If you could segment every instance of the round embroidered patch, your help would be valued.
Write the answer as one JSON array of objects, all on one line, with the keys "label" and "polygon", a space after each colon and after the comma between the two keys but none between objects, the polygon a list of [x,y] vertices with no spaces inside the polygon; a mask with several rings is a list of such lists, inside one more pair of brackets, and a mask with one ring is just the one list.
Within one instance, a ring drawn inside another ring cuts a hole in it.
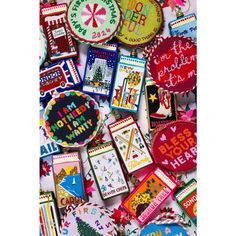
[{"label": "round embroidered patch", "polygon": [[110,213],[104,208],[92,203],[88,202],[89,203],[83,203],[77,206],[71,207],[65,215],[62,221],[61,230],[61,235],[86,236],[84,235],[97,236],[117,236],[117,230],[114,221],[111,217]]},{"label": "round embroidered patch", "polygon": [[101,115],[97,104],[94,99],[87,95],[81,92],[72,90],[61,93],[56,97],[50,100],[45,110],[44,117],[45,127],[48,134],[50,138],[58,144],[64,147],[77,147],[86,145],[88,143],[95,137],[100,125]]},{"label": "round embroidered patch", "polygon": [[139,46],[144,45],[152,41],[160,29],[162,25],[163,21],[163,16],[162,9],[159,3],[155,0],[142,0],[138,1],[130,0],[121,0],[120,3],[123,11],[124,17],[123,23],[121,29],[117,35],[118,40],[123,43],[130,46]]},{"label": "round embroidered patch", "polygon": [[170,123],[166,125],[155,134],[152,143],[152,151],[155,162],[165,168],[172,171],[178,172],[187,171],[191,170],[195,168],[197,163],[197,149],[196,142],[197,144],[196,135],[196,124],[192,122],[184,121],[176,121]]},{"label": "round embroidered patch", "polygon": [[196,65],[197,67],[197,54],[196,45],[191,38],[188,38],[177,36],[165,38],[159,45],[154,46],[151,50],[150,55],[148,59],[147,66],[148,72],[159,87],[170,92],[177,93],[184,93],[189,91],[195,88],[196,84],[197,72]]},{"label": "round embroidered patch", "polygon": [[78,1],[74,0],[70,3],[67,14],[67,19],[68,27],[73,37],[82,42],[93,44],[94,43],[104,43],[112,39],[115,35],[119,28],[121,24],[122,18],[122,13],[120,8],[118,4],[115,0],[88,0]]}]

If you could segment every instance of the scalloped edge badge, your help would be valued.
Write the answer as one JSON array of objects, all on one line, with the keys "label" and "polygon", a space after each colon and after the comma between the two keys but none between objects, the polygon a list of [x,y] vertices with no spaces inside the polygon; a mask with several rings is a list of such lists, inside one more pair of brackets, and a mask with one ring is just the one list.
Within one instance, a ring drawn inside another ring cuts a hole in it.
[{"label": "scalloped edge badge", "polygon": [[158,45],[153,46],[151,50],[148,58],[147,67],[148,72],[153,80],[155,81],[160,88],[173,93],[185,93],[192,90],[196,87],[197,75],[197,49],[196,45],[191,38],[182,37],[178,36],[171,36],[161,40]]},{"label": "scalloped edge badge", "polygon": [[124,16],[123,22],[120,30],[117,34],[116,37],[122,44],[133,47],[136,46],[144,46],[151,42],[162,28],[164,20],[163,17],[163,11],[160,3],[156,0],[142,0],[138,1],[130,0],[120,0],[120,5],[122,9]]},{"label": "scalloped edge badge", "polygon": [[[43,115],[44,121],[44,125],[47,133],[50,138],[55,142],[60,145],[64,147],[79,147],[84,146],[90,142],[96,135],[101,123],[101,113],[95,100],[88,95],[81,92],[73,90],[62,92],[58,94],[49,101],[45,110],[44,117]],[[53,124],[50,124],[49,119],[49,114],[55,104],[61,99],[63,99],[70,96],[74,96],[81,97],[87,102],[77,105],[73,103],[66,105],[59,110],[58,111],[54,111],[57,116],[53,122]],[[80,137],[80,140],[82,134],[89,129],[93,129],[93,132],[88,137],[83,139],[83,141],[76,141],[76,137]],[[57,131],[63,129],[61,132],[67,133],[64,135],[71,136],[63,141],[61,137],[57,137]],[[91,114],[88,114],[91,109],[91,105],[96,116],[95,120],[91,118]],[[89,115],[90,119],[86,119],[85,114]],[[69,143],[68,139],[72,139],[75,140]]]},{"label": "scalloped edge badge", "polygon": [[82,42],[89,44],[105,43],[113,38],[119,30],[121,26],[122,20],[123,15],[119,4],[116,0],[89,0],[79,1],[73,0],[70,4],[67,12],[66,17],[68,28],[74,38]]}]

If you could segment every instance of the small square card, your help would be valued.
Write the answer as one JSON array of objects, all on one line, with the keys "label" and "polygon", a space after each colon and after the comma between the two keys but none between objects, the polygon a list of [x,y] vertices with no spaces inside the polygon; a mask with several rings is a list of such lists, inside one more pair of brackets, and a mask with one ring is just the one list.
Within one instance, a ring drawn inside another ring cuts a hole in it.
[{"label": "small square card", "polygon": [[103,200],[125,193],[129,192],[129,188],[124,175],[116,152],[111,141],[104,144],[88,150],[89,159],[98,187],[100,191],[100,194]]},{"label": "small square card", "polygon": [[80,160],[78,152],[73,153],[61,154],[53,156],[53,167],[55,187],[57,199],[58,208],[63,210],[66,206],[72,203],[80,203],[81,199],[85,199],[84,187],[81,160]]},{"label": "small square card", "polygon": [[139,223],[143,224],[158,210],[161,205],[173,192],[176,187],[176,185],[160,168],[156,168],[156,169],[146,176],[141,182],[134,190],[125,200],[122,204],[126,210],[136,218]]},{"label": "small square card", "polygon": [[121,56],[117,68],[111,101],[110,107],[125,110],[131,112],[137,113],[138,111],[140,100],[144,79],[146,63],[146,60],[134,57],[126,56]]},{"label": "small square card", "polygon": [[143,137],[137,124],[134,120],[132,116],[120,120],[108,126],[112,137],[119,153],[129,174],[153,163],[151,155],[145,142]]},{"label": "small square card", "polygon": [[167,92],[169,91],[160,90],[154,81],[152,81],[147,78],[146,80],[145,89],[145,93],[147,106],[148,122],[148,126],[150,131],[154,130],[159,124],[164,124],[177,119],[176,110],[175,95],[172,93]]},{"label": "small square card", "polygon": [[177,201],[180,206],[186,213],[188,215],[195,225],[197,224],[197,181],[194,179],[192,179],[186,184],[184,188],[180,189],[176,194],[175,192],[175,197]]},{"label": "small square card", "polygon": [[102,45],[90,46],[87,53],[87,58],[86,67],[84,75],[83,86],[83,91],[87,93],[103,95],[104,96],[110,96],[116,64],[118,53],[118,48],[117,44],[104,44]]}]

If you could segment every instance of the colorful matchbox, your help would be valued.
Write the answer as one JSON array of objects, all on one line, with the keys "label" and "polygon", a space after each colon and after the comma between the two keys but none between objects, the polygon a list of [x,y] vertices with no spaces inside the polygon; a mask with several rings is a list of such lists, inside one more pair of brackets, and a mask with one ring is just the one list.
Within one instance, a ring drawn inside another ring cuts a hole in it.
[{"label": "colorful matchbox", "polygon": [[129,116],[116,122],[108,126],[111,135],[113,139],[120,156],[129,174],[140,169],[148,166],[152,164],[153,162],[151,155],[140,130],[137,124],[134,120],[132,116]]},{"label": "colorful matchbox", "polygon": [[157,168],[147,175],[133,191],[124,201],[122,205],[131,215],[135,217],[138,222],[142,225],[146,223],[155,213],[164,202],[174,191],[176,187],[176,183],[171,180],[158,166]]},{"label": "colorful matchbox", "polygon": [[103,200],[125,193],[129,192],[129,188],[127,183],[118,158],[116,151],[113,146],[112,142],[108,142],[106,143],[90,149],[88,151],[89,160],[97,183],[100,194]]}]

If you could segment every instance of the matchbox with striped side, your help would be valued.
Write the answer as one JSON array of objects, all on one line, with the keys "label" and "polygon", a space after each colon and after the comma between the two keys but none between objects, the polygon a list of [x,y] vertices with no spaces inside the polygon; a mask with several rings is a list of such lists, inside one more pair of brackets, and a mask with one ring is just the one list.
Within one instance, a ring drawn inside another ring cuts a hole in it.
[{"label": "matchbox with striped side", "polygon": [[55,201],[53,197],[53,193],[51,192],[47,192],[47,193],[40,195],[39,199],[40,201],[39,213],[40,221],[40,234],[43,236],[47,236],[49,235],[54,236],[58,236],[60,235],[59,220],[58,213]]},{"label": "matchbox with striped side", "polygon": [[192,179],[181,189],[177,192],[176,191],[175,196],[176,200],[179,205],[189,217],[196,226],[197,224],[197,181],[194,179]]},{"label": "matchbox with striped side", "polygon": [[108,127],[110,131],[111,137],[112,137],[117,150],[129,174],[134,172],[140,169],[148,166],[152,164],[153,162],[151,155],[136,121],[135,121],[131,115],[127,117],[109,125]]},{"label": "matchbox with striped side", "polygon": [[120,164],[119,159],[111,141],[106,143],[89,149],[88,152],[88,156],[90,163],[92,169],[95,177],[100,194],[102,199],[105,200],[118,195],[129,192],[129,188]]}]

